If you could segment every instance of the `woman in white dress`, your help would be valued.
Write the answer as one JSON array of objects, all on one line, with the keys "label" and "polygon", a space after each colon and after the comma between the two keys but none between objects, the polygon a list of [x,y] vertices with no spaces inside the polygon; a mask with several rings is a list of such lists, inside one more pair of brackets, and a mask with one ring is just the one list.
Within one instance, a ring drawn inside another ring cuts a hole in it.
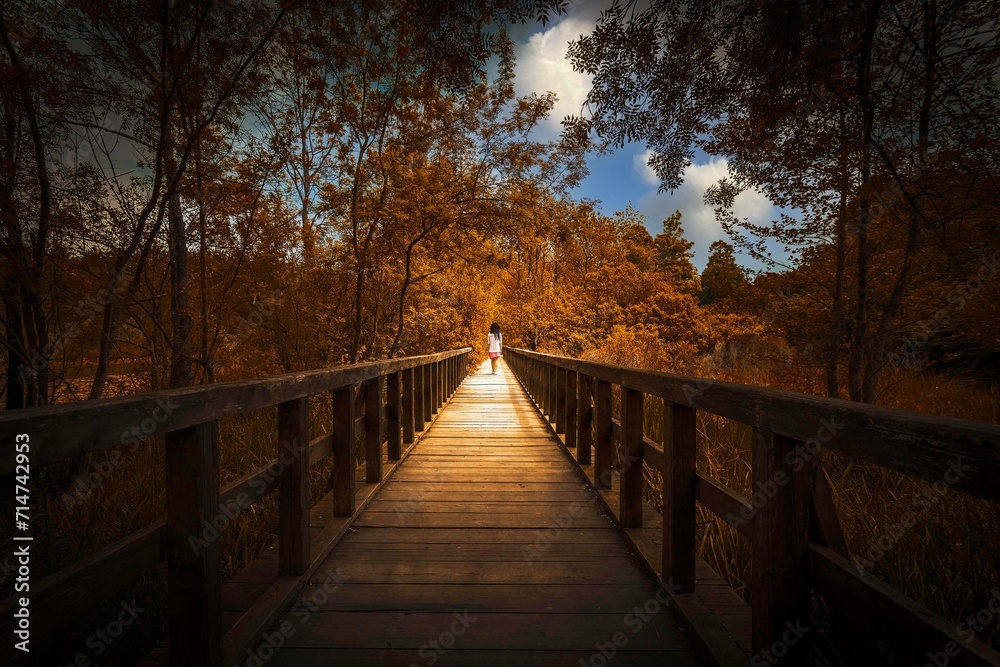
[{"label": "woman in white dress", "polygon": [[492,368],[492,374],[496,375],[499,359],[502,355],[502,349],[503,343],[499,324],[495,322],[491,324],[488,336],[488,350]]}]

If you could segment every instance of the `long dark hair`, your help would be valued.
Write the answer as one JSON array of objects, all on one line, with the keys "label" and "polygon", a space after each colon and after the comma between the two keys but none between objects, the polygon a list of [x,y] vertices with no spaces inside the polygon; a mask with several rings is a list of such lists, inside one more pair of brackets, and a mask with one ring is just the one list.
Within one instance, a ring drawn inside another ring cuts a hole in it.
[{"label": "long dark hair", "polygon": [[495,336],[499,337],[501,334],[500,327],[497,322],[493,322],[490,327],[490,331],[489,332]]}]

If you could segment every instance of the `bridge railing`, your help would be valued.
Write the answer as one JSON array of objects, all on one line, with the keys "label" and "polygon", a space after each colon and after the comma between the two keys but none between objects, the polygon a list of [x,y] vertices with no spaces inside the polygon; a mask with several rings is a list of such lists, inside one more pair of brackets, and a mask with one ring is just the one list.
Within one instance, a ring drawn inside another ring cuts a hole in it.
[{"label": "bridge railing", "polygon": [[[781,645],[788,653],[788,664],[808,664],[809,641],[782,642],[788,623],[810,623],[810,590],[816,590],[855,627],[879,628],[879,639],[891,642],[893,650],[923,664],[929,654],[947,654],[954,665],[1000,665],[1000,654],[855,565],[848,553],[826,478],[815,452],[824,448],[995,502],[1000,498],[1000,430],[998,426],[745,385],[624,367],[507,347],[504,359],[571,450],[582,467],[592,465],[595,486],[610,488],[615,460],[619,462],[619,524],[625,530],[642,528],[643,462],[662,474],[662,577],[681,597],[695,592],[696,534],[696,502],[722,518],[751,542],[752,653]],[[757,491],[750,500],[696,468],[696,413],[700,410],[752,426],[752,487]],[[663,400],[663,446],[643,434],[644,395]],[[620,386],[620,421],[612,416],[612,385]]]},{"label": "bridge railing", "polygon": [[[170,664],[216,666],[233,663],[272,621],[320,555],[310,551],[309,467],[332,454],[334,468],[327,490],[332,490],[334,517],[352,517],[355,513],[356,436],[363,431],[365,442],[365,480],[370,485],[383,481],[383,445],[394,462],[467,375],[469,347],[435,354],[372,362],[307,372],[0,413],[0,476],[16,472],[15,435],[29,435],[32,477],[44,466],[79,455],[164,434],[167,517],[30,586],[31,639],[34,643],[51,636],[137,578],[166,561]],[[200,541],[206,521],[210,526],[223,508],[230,520],[274,490],[279,492],[278,548],[279,580],[268,593],[272,608],[255,617],[246,616],[223,637],[221,597],[222,554],[219,540]],[[277,407],[278,444],[275,459],[220,492],[219,419],[271,406]],[[328,434],[309,440],[308,397],[326,392],[332,393],[333,427]],[[15,636],[17,595],[0,602],[0,635]]]}]

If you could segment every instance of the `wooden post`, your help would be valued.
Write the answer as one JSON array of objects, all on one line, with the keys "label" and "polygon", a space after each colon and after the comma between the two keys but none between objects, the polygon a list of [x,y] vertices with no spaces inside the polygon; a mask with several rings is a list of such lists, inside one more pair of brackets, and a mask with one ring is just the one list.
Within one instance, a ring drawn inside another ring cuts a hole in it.
[{"label": "wooden post", "polygon": [[383,430],[382,426],[383,406],[382,399],[384,383],[383,376],[379,375],[367,382],[365,414],[366,464],[366,483],[377,483],[381,481],[383,468],[382,454]]},{"label": "wooden post", "polygon": [[577,401],[578,424],[577,429],[577,460],[579,465],[586,466],[591,465],[592,433],[593,419],[592,396],[593,378],[581,372],[578,376]]},{"label": "wooden post", "polygon": [[341,517],[351,517],[356,510],[355,495],[355,426],[354,405],[356,385],[351,384],[333,390],[333,442],[332,451],[334,459],[334,470],[331,479],[333,486],[334,516]]},{"label": "wooden post", "polygon": [[305,397],[278,404],[279,476],[279,518],[278,523],[279,561],[279,576],[295,576],[303,574],[310,565],[310,549],[309,460],[308,398]]},{"label": "wooden post", "polygon": [[432,387],[433,383],[431,369],[431,364],[426,364],[421,367],[421,372],[423,377],[422,384],[423,394],[421,403],[423,410],[423,416],[424,422],[428,424],[432,421],[433,413],[432,401],[433,401]]},{"label": "wooden post", "polygon": [[596,378],[595,408],[594,412],[596,437],[594,459],[594,467],[595,487],[603,489],[610,489],[612,485],[613,427],[612,423],[611,400],[612,391],[610,382]]},{"label": "wooden post", "polygon": [[542,415],[546,415],[548,411],[547,401],[548,397],[547,392],[548,386],[547,381],[548,365],[539,360],[537,361],[538,367],[537,371],[538,377],[538,394],[536,402]]},{"label": "wooden post", "polygon": [[559,381],[556,377],[556,367],[552,364],[546,364],[548,367],[548,381],[549,385],[546,391],[546,401],[548,405],[549,424],[556,424],[556,403],[558,400],[559,390],[557,385]]},{"label": "wooden post", "polygon": [[414,375],[412,367],[403,370],[401,374],[402,386],[401,396],[402,402],[402,432],[404,444],[412,444],[415,440],[415,429],[414,425],[415,417],[415,406]]},{"label": "wooden post", "polygon": [[437,388],[437,401],[436,401],[439,411],[443,407],[446,397],[446,388],[445,381],[446,375],[443,361],[435,363],[436,382],[435,385]]},{"label": "wooden post", "polygon": [[421,365],[412,369],[413,379],[413,407],[414,425],[415,431],[420,432],[424,431],[424,409],[423,405],[424,399],[424,377]]},{"label": "wooden post", "polygon": [[577,372],[573,370],[567,370],[565,391],[566,397],[565,424],[565,445],[569,450],[577,447],[577,441],[578,406],[577,399],[577,382],[578,384]]},{"label": "wooden post", "polygon": [[429,373],[429,380],[431,415],[436,415],[439,409],[440,393],[438,372],[439,372],[438,364],[435,361],[426,366]]},{"label": "wooden post", "polygon": [[622,386],[621,420],[622,430],[621,434],[620,487],[619,499],[620,507],[619,518],[623,528],[642,528],[642,515],[643,459],[642,454],[644,401],[642,392]]},{"label": "wooden post", "polygon": [[662,474],[663,523],[662,528],[662,571],[664,581],[679,587],[681,593],[692,593],[695,587],[696,532],[696,410],[691,407],[665,400],[663,432],[665,436],[664,449],[666,467]]},{"label": "wooden post", "polygon": [[567,399],[566,378],[567,370],[561,367],[554,366],[555,372],[555,387],[556,391],[555,410],[555,416],[556,434],[562,434],[566,433],[566,405]]},{"label": "wooden post", "polygon": [[444,362],[446,371],[445,377],[446,379],[446,400],[449,400],[454,390],[454,357],[450,357]]},{"label": "wooden post", "polygon": [[386,423],[387,455],[389,461],[398,461],[401,456],[401,401],[400,371],[386,375]]},{"label": "wooden post", "polygon": [[176,431],[167,435],[165,445],[167,521],[166,525],[167,555],[169,662],[172,667],[192,665],[203,667],[220,667],[222,663],[222,615],[221,594],[222,580],[221,546],[218,536],[205,536],[205,523],[214,528],[219,513],[219,473],[218,422],[212,421]]},{"label": "wooden post", "polygon": [[[803,628],[810,628],[810,589],[808,576],[809,524],[811,497],[811,465],[802,465],[796,470],[795,440],[753,427],[752,469],[754,496],[761,495],[765,502],[754,504],[751,592],[752,602],[752,650],[754,654],[770,649],[777,642],[785,645],[788,656],[782,658],[784,664],[807,664],[810,655],[809,634],[800,637]],[[783,636],[794,628],[797,641],[793,644],[784,641]]]}]

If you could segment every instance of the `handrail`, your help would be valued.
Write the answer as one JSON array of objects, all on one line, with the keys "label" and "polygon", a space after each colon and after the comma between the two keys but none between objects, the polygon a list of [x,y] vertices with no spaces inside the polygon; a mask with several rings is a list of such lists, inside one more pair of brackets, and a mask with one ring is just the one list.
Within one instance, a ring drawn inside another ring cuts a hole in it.
[{"label": "handrail", "polygon": [[663,398],[667,400],[755,426],[768,432],[808,442],[826,422],[830,438],[821,445],[842,455],[862,458],[882,466],[932,482],[940,480],[957,458],[961,459],[963,473],[950,487],[992,501],[1000,500],[1000,426],[991,424],[729,382],[639,369],[512,348],[507,350],[601,380]]},{"label": "handrail", "polygon": [[[32,639],[38,641],[57,632],[149,570],[166,560],[170,664],[216,667],[240,660],[247,647],[265,631],[343,534],[388,473],[383,468],[383,445],[391,465],[405,456],[402,445],[411,443],[467,375],[470,347],[446,352],[139,395],[0,413],[0,439],[14,443],[14,433],[30,435],[33,469],[77,454],[165,434],[167,516],[31,586]],[[223,632],[221,598],[221,547],[217,538],[205,539],[205,526],[224,516],[227,522],[272,491],[278,491],[278,580],[227,634]],[[278,424],[277,458],[220,492],[218,420],[224,417],[276,405]],[[333,454],[333,472],[326,489],[332,494],[334,522],[340,520],[331,538],[325,529],[315,541],[310,536],[309,466]],[[331,390],[334,422],[331,432],[309,441],[308,397]],[[355,435],[359,427],[365,442],[364,488],[355,490]],[[0,631],[13,636],[17,595],[0,601]],[[0,452],[0,474],[14,469],[13,446]]]},{"label": "handrail", "polygon": [[[14,434],[29,431],[33,440],[43,443],[39,449],[32,447],[32,463],[41,465],[89,451],[94,451],[118,444],[129,444],[156,434],[167,433],[225,416],[230,416],[365,381],[376,377],[447,359],[471,351],[469,347],[442,353],[368,362],[332,368],[185,388],[158,391],[126,396],[0,412],[0,442],[13,442]],[[14,471],[15,448],[0,448],[0,475]]]},{"label": "handrail", "polygon": [[[590,467],[593,446],[593,480],[598,489],[611,489],[614,476],[619,480],[617,521],[625,532],[642,527],[643,462],[661,473],[663,513],[662,578],[681,601],[695,592],[696,504],[703,505],[752,542],[752,651],[757,656],[777,645],[786,653],[782,664],[807,664],[810,650],[808,633],[790,645],[784,638],[788,627],[810,627],[810,589],[825,595],[841,622],[834,629],[854,638],[862,624],[891,629],[895,649],[917,662],[945,650],[967,665],[1000,665],[1000,654],[979,641],[960,634],[959,629],[852,564],[817,452],[824,448],[948,486],[993,501],[1000,500],[1000,426],[738,384],[625,367],[507,347],[504,358],[526,390],[583,467]],[[696,416],[698,409],[752,426],[752,501],[696,469]],[[645,394],[664,400],[664,442],[662,446],[643,435]],[[620,420],[612,418],[612,385],[621,386]]]}]

